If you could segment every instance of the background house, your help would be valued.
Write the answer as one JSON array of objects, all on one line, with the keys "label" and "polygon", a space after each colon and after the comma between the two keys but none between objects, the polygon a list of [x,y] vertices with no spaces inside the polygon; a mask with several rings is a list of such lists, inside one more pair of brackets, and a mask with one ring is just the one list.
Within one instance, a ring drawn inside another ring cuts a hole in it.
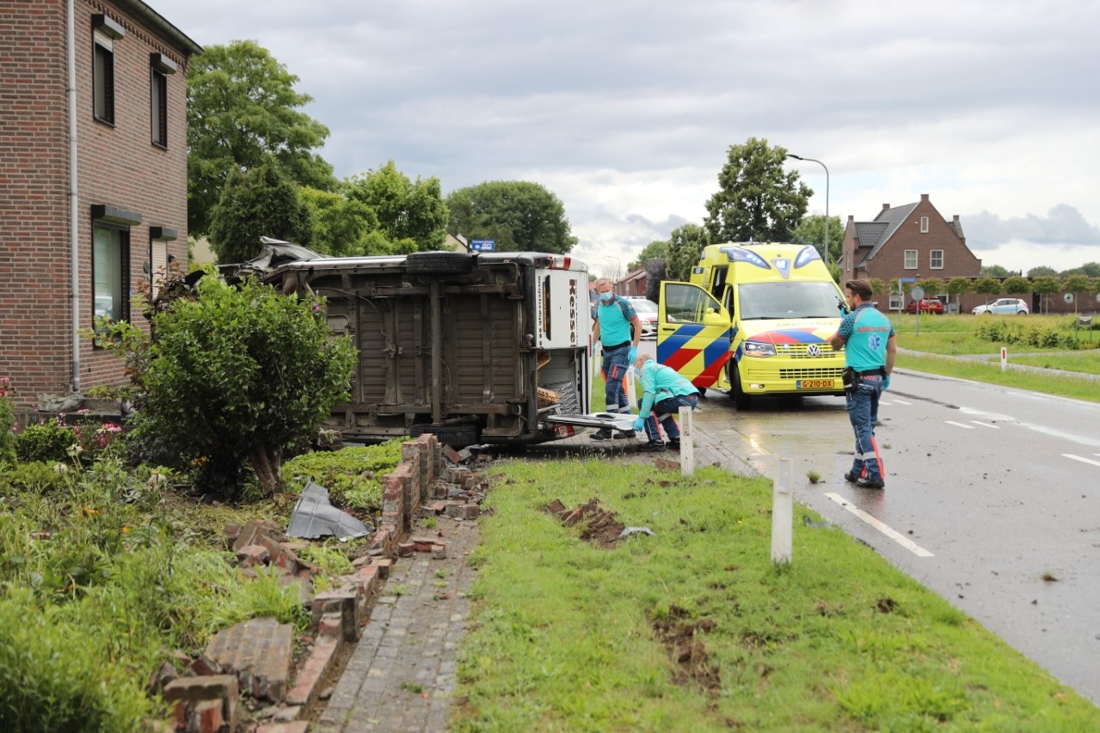
[{"label": "background house", "polygon": [[[66,394],[95,386],[124,384],[123,365],[118,357],[94,346],[80,331],[92,328],[94,315],[143,321],[139,314],[130,312],[130,299],[141,279],[156,273],[171,259],[187,260],[186,71],[191,56],[203,49],[144,3],[137,0],[38,0],[0,4],[0,26],[7,41],[0,50],[0,150],[5,170],[0,179],[0,275],[5,286],[0,294],[0,376],[10,376],[18,405],[35,405],[38,393]],[[68,43],[68,5],[74,7],[73,44]],[[69,75],[70,59],[76,76]]]},{"label": "background house", "polygon": [[[922,194],[919,202],[895,207],[885,204],[874,220],[869,222],[857,222],[849,215],[842,246],[842,280],[857,278],[876,278],[888,283],[895,278],[917,280],[934,277],[946,281],[956,277],[977,278],[981,269],[981,262],[967,247],[959,218],[956,214],[951,221],[945,220],[930,202],[928,194]],[[901,296],[894,294],[890,297],[890,309],[901,306]],[[926,293],[929,298],[947,293]]]}]

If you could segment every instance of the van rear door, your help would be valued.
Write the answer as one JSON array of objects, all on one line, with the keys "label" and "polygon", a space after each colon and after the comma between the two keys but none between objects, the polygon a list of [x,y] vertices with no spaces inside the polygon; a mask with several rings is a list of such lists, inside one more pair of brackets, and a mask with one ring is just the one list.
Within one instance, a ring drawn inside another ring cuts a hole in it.
[{"label": "van rear door", "polygon": [[657,361],[676,370],[699,388],[716,387],[730,358],[731,322],[729,311],[703,288],[690,283],[666,281],[661,283],[657,344]]}]

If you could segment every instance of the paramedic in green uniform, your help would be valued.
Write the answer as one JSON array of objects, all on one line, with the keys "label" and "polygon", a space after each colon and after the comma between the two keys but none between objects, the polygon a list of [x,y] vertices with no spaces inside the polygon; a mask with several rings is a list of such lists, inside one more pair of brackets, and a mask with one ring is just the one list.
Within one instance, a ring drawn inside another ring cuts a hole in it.
[{"label": "paramedic in green uniform", "polygon": [[843,319],[837,332],[828,340],[834,350],[845,349],[845,393],[847,410],[855,433],[855,454],[852,469],[843,478],[862,488],[883,489],[885,484],[885,472],[874,432],[878,414],[879,399],[882,391],[888,388],[896,354],[895,334],[891,321],[870,303],[873,292],[871,283],[864,278],[846,281],[845,286],[850,311]]},{"label": "paramedic in green uniform", "polygon": [[[618,298],[614,292],[612,282],[606,278],[599,278],[595,286],[598,295],[597,316],[592,330],[593,344],[600,342],[603,352],[601,370],[605,381],[606,413],[632,413],[625,386],[626,373],[636,357],[641,333],[640,318],[627,300]],[[602,428],[590,436],[594,440],[625,439],[637,437],[633,429],[614,433],[608,428]]]},{"label": "paramedic in green uniform", "polygon": [[[662,451],[667,448],[679,451],[681,433],[675,419],[680,407],[686,406],[694,410],[697,405],[700,395],[696,387],[687,379],[670,367],[659,365],[650,357],[637,357],[634,367],[641,380],[643,394],[634,430],[645,428],[649,441],[639,449],[647,452]],[[657,427],[659,422],[669,439],[667,445],[662,441]]]}]

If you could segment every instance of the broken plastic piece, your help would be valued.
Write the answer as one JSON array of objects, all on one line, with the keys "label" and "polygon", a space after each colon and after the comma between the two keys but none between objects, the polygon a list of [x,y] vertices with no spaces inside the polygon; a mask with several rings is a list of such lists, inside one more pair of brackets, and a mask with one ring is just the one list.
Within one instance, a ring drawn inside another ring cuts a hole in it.
[{"label": "broken plastic piece", "polygon": [[287,534],[291,537],[311,539],[333,535],[341,540],[364,536],[374,529],[347,513],[331,505],[328,490],[309,479],[291,514]]},{"label": "broken plastic piece", "polygon": [[618,537],[621,539],[629,536],[633,534],[643,533],[653,537],[657,534],[647,527],[627,527],[622,531]]}]

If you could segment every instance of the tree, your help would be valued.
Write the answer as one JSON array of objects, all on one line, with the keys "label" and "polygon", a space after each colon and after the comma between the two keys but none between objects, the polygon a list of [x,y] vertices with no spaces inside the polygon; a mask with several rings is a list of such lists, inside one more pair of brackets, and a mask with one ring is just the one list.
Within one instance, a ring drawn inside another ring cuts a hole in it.
[{"label": "tree", "polygon": [[1082,274],[1076,274],[1066,277],[1064,285],[1066,291],[1074,294],[1075,313],[1077,311],[1082,293],[1092,292],[1096,286],[1093,280],[1086,275]]},{"label": "tree", "polygon": [[998,265],[989,265],[981,267],[980,271],[980,276],[984,277],[999,278],[1004,278],[1009,277],[1012,273],[1002,266]]},{"label": "tree", "polygon": [[870,281],[872,288],[873,295],[882,295],[886,293],[887,284],[879,278],[871,278]]},{"label": "tree", "polygon": [[1024,276],[1013,276],[1004,280],[1002,284],[1002,288],[1005,293],[1014,294],[1025,294],[1031,292],[1032,288],[1031,284]]},{"label": "tree", "polygon": [[1057,277],[1058,273],[1054,268],[1047,266],[1038,266],[1030,269],[1027,274],[1028,277],[1034,279],[1040,277]]},{"label": "tree", "polygon": [[988,276],[980,278],[974,282],[973,289],[975,293],[991,295],[1000,295],[1003,291],[1003,287],[1002,282],[994,277]]},{"label": "tree", "polygon": [[667,259],[669,248],[668,242],[659,240],[655,240],[644,247],[639,253],[636,259],[627,264],[627,272],[643,267],[647,261],[655,259]]},{"label": "tree", "polygon": [[[821,215],[810,215],[802,218],[792,235],[792,241],[799,243],[813,244],[825,260],[823,245],[825,234],[825,217]],[[842,254],[844,230],[839,217],[829,217],[829,255],[827,259],[830,264],[838,262]]]},{"label": "tree", "polygon": [[300,191],[301,199],[309,209],[313,225],[312,248],[319,253],[335,256],[354,256],[366,254],[366,235],[378,229],[378,221],[372,210],[361,202],[349,199],[339,193],[318,190],[306,187]]},{"label": "tree", "polygon": [[321,300],[282,296],[269,286],[248,278],[238,286],[230,286],[211,274],[199,280],[196,297],[172,300],[170,307],[152,315],[152,337],[136,326],[120,322],[114,326],[127,356],[131,377],[140,392],[134,424],[134,441],[159,448],[159,457],[174,460],[180,468],[201,464],[204,486],[233,496],[238,492],[244,466],[249,462],[267,495],[279,487],[281,459],[287,448],[312,438],[335,404],[347,398],[347,387],[358,359],[350,338],[332,338]]},{"label": "tree", "polygon": [[957,304],[959,300],[958,296],[966,292],[970,292],[973,288],[974,284],[969,277],[953,277],[946,284],[946,291],[949,297],[954,297]]},{"label": "tree", "polygon": [[188,226],[191,234],[199,235],[208,233],[212,211],[231,172],[251,169],[271,162],[293,182],[329,191],[336,185],[331,166],[312,150],[322,147],[329,134],[328,128],[298,110],[313,100],[310,96],[296,92],[293,86],[300,80],[271,56],[268,51],[252,41],[234,41],[226,46],[209,46],[191,61],[187,74]]},{"label": "tree", "polygon": [[670,235],[666,272],[666,276],[671,280],[678,281],[689,281],[692,268],[699,262],[703,250],[710,242],[707,232],[704,228],[694,224],[686,224],[672,231]]},{"label": "tree", "polygon": [[945,292],[946,285],[941,278],[933,277],[927,277],[920,280],[917,284],[924,289],[926,296],[930,298],[941,292]]},{"label": "tree", "polygon": [[309,207],[302,203],[295,185],[272,163],[245,172],[235,171],[229,178],[211,218],[209,237],[212,249],[222,264],[242,262],[255,256],[260,250],[259,236],[267,236],[308,246],[312,243],[313,227]]},{"label": "tree", "polygon": [[[1038,277],[1033,280],[1031,284],[1032,291],[1044,296],[1062,291],[1062,283],[1058,277],[1046,275]],[[1046,298],[1041,298],[1040,301],[1041,306],[1045,305]],[[1048,306],[1042,310],[1050,310]]]},{"label": "tree", "polygon": [[573,235],[561,201],[555,195],[540,184],[520,181],[492,181],[456,190],[448,195],[446,201],[450,214],[448,229],[469,239],[493,239],[498,251],[535,251],[563,254],[569,252],[578,240]]},{"label": "tree", "polygon": [[708,212],[704,225],[712,242],[741,241],[788,241],[805,214],[812,189],[799,182],[800,176],[797,171],[784,171],[787,150],[780,147],[770,148],[764,139],[750,138],[745,144],[729,146],[727,161],[718,175],[720,189],[705,203]]},{"label": "tree", "polygon": [[435,177],[413,181],[397,170],[391,159],[384,167],[348,178],[343,185],[347,198],[364,205],[371,210],[378,221],[378,231],[398,250],[406,249],[407,244],[399,244],[408,239],[415,245],[413,251],[429,251],[439,249],[445,241],[448,209],[442,197],[439,179]]}]

